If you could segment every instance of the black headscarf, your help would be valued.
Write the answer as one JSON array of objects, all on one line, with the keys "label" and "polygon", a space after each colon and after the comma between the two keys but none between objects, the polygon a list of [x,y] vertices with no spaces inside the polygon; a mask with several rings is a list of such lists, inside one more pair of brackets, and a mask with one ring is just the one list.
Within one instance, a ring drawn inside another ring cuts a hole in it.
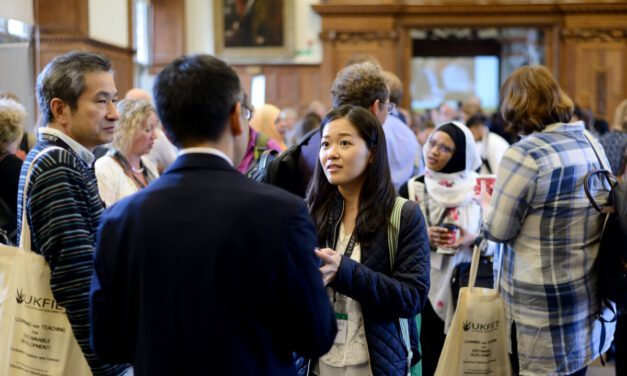
[{"label": "black headscarf", "polygon": [[447,123],[435,129],[437,131],[441,131],[450,136],[455,145],[455,151],[449,161],[439,172],[446,173],[451,173],[464,171],[466,167],[466,138],[464,132],[457,126],[451,123]]}]

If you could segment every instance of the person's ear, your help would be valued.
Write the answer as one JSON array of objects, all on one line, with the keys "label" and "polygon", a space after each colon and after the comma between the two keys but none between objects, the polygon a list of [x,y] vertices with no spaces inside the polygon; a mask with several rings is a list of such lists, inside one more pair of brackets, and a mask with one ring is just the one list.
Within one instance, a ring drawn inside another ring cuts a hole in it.
[{"label": "person's ear", "polygon": [[243,132],[243,127],[241,123],[241,103],[237,102],[234,108],[229,117],[230,129],[231,127],[231,132],[234,136],[238,136],[242,134]]},{"label": "person's ear", "polygon": [[380,100],[378,99],[376,99],[371,105],[369,109],[374,115],[378,117],[380,110],[381,112]]},{"label": "person's ear", "polygon": [[53,115],[55,121],[63,125],[67,124],[68,120],[68,111],[70,111],[69,105],[67,105],[64,101],[59,98],[54,97],[50,102],[50,108]]}]

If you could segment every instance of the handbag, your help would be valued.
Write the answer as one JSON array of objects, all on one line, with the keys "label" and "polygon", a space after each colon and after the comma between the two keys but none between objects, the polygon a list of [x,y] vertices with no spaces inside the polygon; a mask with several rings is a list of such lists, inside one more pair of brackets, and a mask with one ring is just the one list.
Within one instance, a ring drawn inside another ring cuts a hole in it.
[{"label": "handbag", "polygon": [[[588,139],[602,169],[590,171],[584,178],[584,191],[592,206],[600,213],[605,214],[604,224],[602,229],[598,255],[594,265],[597,276],[597,295],[601,301],[610,301],[615,302],[621,311],[627,309],[627,249],[624,245],[627,241],[627,181],[619,182],[603,163],[592,142]],[[610,188],[609,197],[605,206],[599,205],[591,190],[591,179],[598,175],[608,181]],[[602,321],[608,321],[600,317]]]},{"label": "handbag", "polygon": [[0,244],[0,376],[29,375],[59,376],[66,375],[91,375],[91,370],[75,338],[65,311],[54,299],[50,285],[50,269],[44,257],[31,251],[31,234],[25,211],[27,189],[35,160],[56,147],[50,147],[39,152],[32,161],[27,173],[23,190],[22,213],[22,225],[19,248]]},{"label": "handbag", "polygon": [[500,274],[500,267],[496,282],[497,289],[476,287],[476,279],[479,266],[480,252],[479,246],[475,245],[471,265],[469,277],[469,285],[460,289],[458,304],[441,353],[435,375],[440,376],[451,376],[455,375],[464,376],[488,375],[511,376],[512,372],[508,351],[508,334],[503,301],[498,290]]}]

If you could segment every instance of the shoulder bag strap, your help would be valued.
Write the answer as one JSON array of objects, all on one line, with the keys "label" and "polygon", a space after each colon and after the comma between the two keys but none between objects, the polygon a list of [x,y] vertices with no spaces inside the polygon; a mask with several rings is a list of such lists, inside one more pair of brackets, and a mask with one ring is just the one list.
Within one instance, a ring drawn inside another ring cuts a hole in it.
[{"label": "shoulder bag strap", "polygon": [[[393,208],[388,229],[388,247],[390,262],[390,267],[393,272],[395,257],[397,251],[402,208],[406,201],[409,200],[400,197],[396,197]],[[411,361],[413,357],[413,354],[411,350],[411,346],[409,324],[409,320],[405,318],[399,318],[399,323],[403,340],[407,353],[407,375],[411,375]]]},{"label": "shoulder bag strap", "polygon": [[598,212],[605,213],[610,213],[614,211],[612,206],[601,207],[596,201],[592,195],[589,188],[589,179],[594,175],[600,174],[604,175],[609,185],[610,189],[615,185],[616,179],[612,173],[609,167],[605,166],[587,132],[588,131],[584,131],[584,135],[589,143],[600,165],[600,169],[588,172],[584,178],[584,191],[591,204]]},{"label": "shoulder bag strap", "polygon": [[37,160],[54,149],[58,149],[63,150],[63,149],[57,146],[52,146],[44,149],[37,154],[31,161],[26,175],[24,184],[22,192],[22,208],[21,218],[22,216],[21,224],[19,248],[26,251],[31,251],[31,233],[29,224],[27,218],[26,204],[27,200],[28,187],[30,182],[30,178],[35,165],[35,161]]}]

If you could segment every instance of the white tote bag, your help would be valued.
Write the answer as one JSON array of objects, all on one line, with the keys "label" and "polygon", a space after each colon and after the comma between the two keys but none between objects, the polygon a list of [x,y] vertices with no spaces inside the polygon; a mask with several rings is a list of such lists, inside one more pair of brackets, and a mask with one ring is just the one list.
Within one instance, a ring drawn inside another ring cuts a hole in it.
[{"label": "white tote bag", "polygon": [[468,376],[487,375],[510,376],[512,373],[508,350],[507,326],[505,316],[503,302],[498,290],[500,274],[500,266],[497,275],[497,289],[491,289],[474,287],[476,278],[480,254],[479,246],[475,246],[473,253],[469,282],[469,286],[460,289],[458,303],[452,322],[448,332],[435,374],[437,376]]},{"label": "white tote bag", "polygon": [[[64,309],[54,300],[50,285],[50,269],[44,257],[31,251],[30,230],[23,208],[22,219],[22,227],[19,247],[12,247],[0,244],[0,376],[40,375],[44,376],[81,375],[91,375],[90,369],[76,340]],[[31,163],[24,188],[26,193],[33,164]],[[38,154],[33,161],[51,149],[47,148]],[[24,194],[22,209],[26,202]]]}]

